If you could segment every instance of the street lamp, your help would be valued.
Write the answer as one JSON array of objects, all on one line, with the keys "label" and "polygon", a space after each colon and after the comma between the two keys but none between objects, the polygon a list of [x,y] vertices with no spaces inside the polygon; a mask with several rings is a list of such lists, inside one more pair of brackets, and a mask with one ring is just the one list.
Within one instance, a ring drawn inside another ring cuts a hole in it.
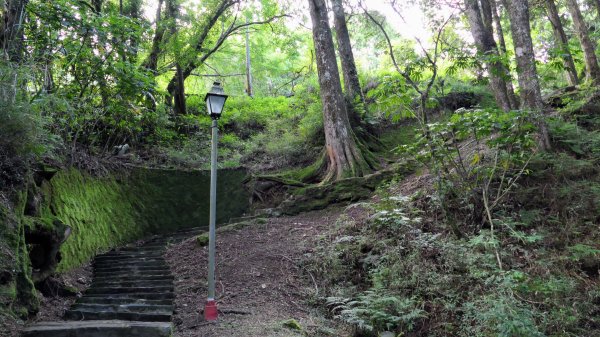
[{"label": "street lamp", "polygon": [[208,281],[208,295],[204,310],[204,316],[206,321],[215,321],[218,317],[218,311],[215,299],[215,261],[216,237],[215,233],[216,211],[216,193],[217,171],[217,156],[218,126],[217,121],[221,115],[225,102],[228,96],[224,94],[224,90],[220,82],[214,82],[211,91],[206,94],[205,99],[207,106],[207,113],[211,116],[212,120],[211,165],[210,198],[209,235],[209,258]]}]

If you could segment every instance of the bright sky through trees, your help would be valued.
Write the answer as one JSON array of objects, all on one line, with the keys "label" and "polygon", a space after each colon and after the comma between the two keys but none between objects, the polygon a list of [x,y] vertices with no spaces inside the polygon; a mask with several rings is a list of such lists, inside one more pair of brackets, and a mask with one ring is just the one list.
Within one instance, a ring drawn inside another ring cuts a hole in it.
[{"label": "bright sky through trees", "polygon": [[[426,28],[427,23],[423,13],[417,4],[402,4],[403,18],[393,11],[388,1],[380,0],[367,0],[363,2],[369,10],[375,10],[385,15],[392,27],[401,35],[406,38],[423,37],[430,36]],[[308,10],[305,1],[291,1],[289,4],[291,11],[296,14],[287,19],[290,25],[295,25],[300,23],[306,27],[307,22],[299,22],[308,19]],[[155,18],[158,0],[146,0],[144,7],[144,12],[146,17],[153,22]],[[184,6],[195,7],[194,5],[199,3],[199,0],[187,0],[183,2]],[[357,7],[358,0],[351,0],[352,4]],[[450,13],[450,8],[443,8],[444,12]]]}]

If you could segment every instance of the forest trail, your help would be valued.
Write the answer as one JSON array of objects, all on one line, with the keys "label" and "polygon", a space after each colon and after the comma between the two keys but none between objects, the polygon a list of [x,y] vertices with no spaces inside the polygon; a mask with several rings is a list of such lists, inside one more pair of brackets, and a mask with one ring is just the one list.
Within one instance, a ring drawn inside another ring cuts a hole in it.
[{"label": "forest trail", "polygon": [[350,333],[337,323],[324,317],[323,312],[309,302],[317,299],[318,289],[309,275],[299,265],[300,260],[312,252],[318,238],[324,231],[333,226],[342,210],[334,208],[306,213],[300,215],[267,219],[264,223],[255,223],[241,229],[217,233],[217,298],[220,314],[218,324],[205,322],[201,316],[206,294],[206,264],[208,253],[207,247],[200,247],[194,238],[167,247],[166,258],[175,276],[175,312],[173,320],[176,337],[227,337],[321,336],[346,336]]},{"label": "forest trail", "polygon": [[158,236],[140,245],[131,245],[97,256],[93,263],[94,271],[91,286],[64,314],[62,320],[37,322],[23,330],[22,337],[91,337],[124,336],[167,337],[173,333],[175,337],[243,337],[338,336],[349,335],[348,328],[326,317],[315,303],[320,294],[313,277],[302,269],[300,261],[313,252],[318,237],[334,224],[343,209],[333,207],[299,215],[248,221],[244,225],[217,232],[217,300],[219,308],[219,319],[217,323],[205,322],[202,312],[206,296],[207,263],[208,249],[198,244],[197,235],[204,232],[205,228],[194,228],[166,236]]}]

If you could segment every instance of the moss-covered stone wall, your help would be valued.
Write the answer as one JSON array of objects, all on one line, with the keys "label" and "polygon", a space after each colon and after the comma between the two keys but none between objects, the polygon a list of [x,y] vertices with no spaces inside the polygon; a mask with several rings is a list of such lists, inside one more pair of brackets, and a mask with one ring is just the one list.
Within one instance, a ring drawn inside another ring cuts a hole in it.
[{"label": "moss-covered stone wall", "polygon": [[4,329],[2,325],[6,323],[4,317],[11,316],[15,314],[22,318],[27,317],[27,315],[36,312],[39,304],[31,277],[31,267],[24,235],[25,225],[20,214],[22,214],[25,206],[26,194],[24,190],[6,194],[0,193],[0,331]]},{"label": "moss-covered stone wall", "polygon": [[[43,209],[43,216],[54,216],[71,228],[71,234],[63,244],[60,250],[62,258],[58,267],[58,271],[65,271],[85,263],[99,252],[154,234],[170,232],[180,229],[207,225],[209,216],[209,192],[210,176],[208,172],[143,169],[137,169],[126,174],[114,174],[104,177],[92,177],[77,170],[72,169],[57,173],[49,182],[45,182],[42,188],[48,201]],[[217,223],[227,222],[229,218],[242,215],[248,207],[249,197],[242,184],[247,172],[243,170],[221,170],[218,176]]]}]

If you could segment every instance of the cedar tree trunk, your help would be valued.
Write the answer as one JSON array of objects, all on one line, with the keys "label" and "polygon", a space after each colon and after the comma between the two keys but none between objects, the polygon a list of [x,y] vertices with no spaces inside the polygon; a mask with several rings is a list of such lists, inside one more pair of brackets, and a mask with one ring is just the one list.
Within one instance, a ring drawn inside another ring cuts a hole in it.
[{"label": "cedar tree trunk", "polygon": [[2,21],[0,28],[0,48],[3,50],[5,58],[14,62],[20,62],[23,58],[24,45],[23,26],[26,14],[26,6],[29,0],[9,0],[5,2],[3,12],[0,12]]},{"label": "cedar tree trunk", "polygon": [[342,91],[331,31],[329,25],[325,0],[308,0],[309,4],[313,30],[313,35],[321,98],[323,106],[323,118],[326,144],[327,168],[323,181],[337,180],[351,176],[362,176],[368,168],[367,162],[360,150],[357,140],[351,128]]},{"label": "cedar tree trunk", "polygon": [[600,84],[600,67],[595,52],[595,48],[594,44],[590,38],[588,29],[585,22],[576,0],[567,0],[567,5],[570,13],[583,51],[586,68],[586,79],[593,82],[595,84]]},{"label": "cedar tree trunk", "polygon": [[358,74],[353,54],[343,6],[342,4],[342,0],[331,0],[334,17],[334,22],[339,54],[340,57],[346,95],[349,97],[351,102],[358,96],[364,103],[364,99],[359,81]]},{"label": "cedar tree trunk", "polygon": [[546,0],[546,5],[548,17],[552,25],[554,35],[558,48],[560,48],[560,52],[566,72],[567,78],[569,85],[577,85],[579,81],[573,58],[568,45],[568,39],[566,35],[554,0]]},{"label": "cedar tree trunk", "polygon": [[[510,23],[517,65],[518,80],[521,94],[522,108],[542,114],[544,109],[535,61],[530,25],[529,6],[527,0],[506,0]],[[549,150],[551,147],[547,126],[544,121],[538,120],[539,136],[538,143],[541,150]]]},{"label": "cedar tree trunk", "polygon": [[[465,0],[465,4],[466,12],[472,35],[479,53],[488,57],[486,61],[487,69],[489,73],[491,89],[499,106],[505,111],[509,111],[511,107],[510,101],[507,89],[507,84],[505,78],[507,71],[505,67],[498,58],[498,51],[496,43],[493,37],[493,33],[484,23],[478,0]],[[491,10],[490,12],[489,19],[489,24],[491,24]]]},{"label": "cedar tree trunk", "polygon": [[[507,48],[506,45],[503,26],[502,27],[501,19],[496,1],[497,0],[489,0],[490,8],[492,12],[492,16],[494,23],[496,27],[497,36],[499,45],[498,46],[499,54],[503,56],[506,55]],[[507,87],[507,92],[509,97],[511,108],[516,109],[519,107],[518,99],[515,93],[509,69],[507,67],[507,81],[506,79]]]}]

